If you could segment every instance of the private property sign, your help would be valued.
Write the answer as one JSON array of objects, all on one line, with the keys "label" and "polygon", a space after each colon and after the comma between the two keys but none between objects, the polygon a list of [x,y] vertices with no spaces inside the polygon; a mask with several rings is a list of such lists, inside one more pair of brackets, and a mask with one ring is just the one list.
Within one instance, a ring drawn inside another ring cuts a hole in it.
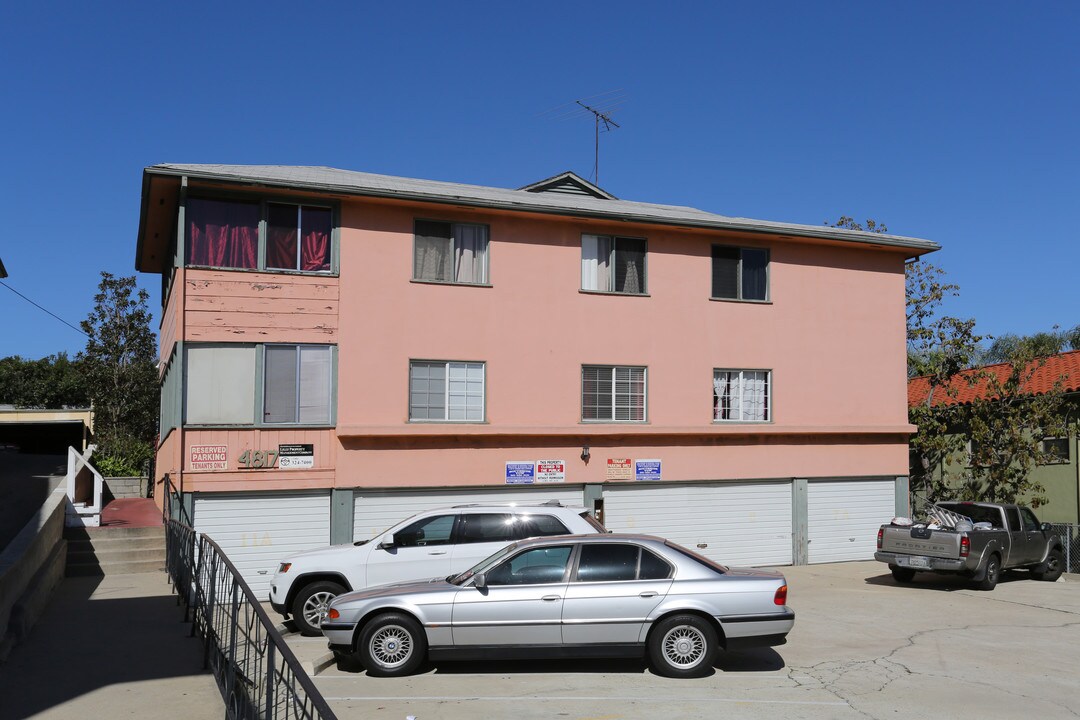
[{"label": "private property sign", "polygon": [[566,465],[564,460],[538,460],[536,463],[536,469],[535,478],[538,483],[558,483],[565,482],[565,473]]},{"label": "private property sign", "polygon": [[228,470],[228,447],[224,445],[192,445],[189,449],[189,460],[188,469],[193,471],[206,470]]}]

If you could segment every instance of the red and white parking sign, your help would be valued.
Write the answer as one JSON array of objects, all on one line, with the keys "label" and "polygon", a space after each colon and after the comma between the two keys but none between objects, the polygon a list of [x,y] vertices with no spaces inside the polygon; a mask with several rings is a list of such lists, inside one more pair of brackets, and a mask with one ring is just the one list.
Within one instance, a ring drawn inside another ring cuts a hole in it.
[{"label": "red and white parking sign", "polygon": [[565,482],[565,460],[538,460],[536,463],[536,469],[535,476],[536,482]]}]

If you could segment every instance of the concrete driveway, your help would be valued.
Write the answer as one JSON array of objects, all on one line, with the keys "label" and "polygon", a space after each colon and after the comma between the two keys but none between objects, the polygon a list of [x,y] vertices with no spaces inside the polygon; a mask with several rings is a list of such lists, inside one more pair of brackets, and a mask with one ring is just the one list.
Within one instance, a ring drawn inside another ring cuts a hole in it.
[{"label": "concrete driveway", "polygon": [[[784,568],[797,621],[786,645],[777,648],[720,655],[713,675],[697,680],[673,680],[654,675],[642,661],[439,663],[417,676],[399,679],[371,679],[358,667],[333,663],[313,678],[340,719],[359,718],[475,720],[479,718],[562,718],[599,720],[713,718],[726,715],[742,718],[1080,718],[1080,640],[1080,576],[1068,576],[1056,583],[1035,582],[1019,571],[1005,577],[994,592],[977,592],[953,577],[921,577],[911,586],[896,585],[884,566],[874,561]],[[289,641],[303,657],[323,653],[323,640],[290,634]]]}]

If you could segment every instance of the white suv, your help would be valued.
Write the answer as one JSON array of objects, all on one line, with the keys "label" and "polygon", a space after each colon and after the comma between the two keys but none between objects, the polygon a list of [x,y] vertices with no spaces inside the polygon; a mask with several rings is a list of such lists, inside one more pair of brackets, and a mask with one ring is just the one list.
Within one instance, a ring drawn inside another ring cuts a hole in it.
[{"label": "white suv", "polygon": [[523,538],[569,534],[607,533],[606,529],[583,507],[568,507],[552,501],[541,505],[464,505],[427,511],[413,516],[371,539],[291,555],[281,562],[271,583],[270,602],[275,611],[287,618],[291,614],[298,629],[305,635],[317,635],[329,602],[339,594],[376,585],[444,576],[464,571],[509,543]]}]

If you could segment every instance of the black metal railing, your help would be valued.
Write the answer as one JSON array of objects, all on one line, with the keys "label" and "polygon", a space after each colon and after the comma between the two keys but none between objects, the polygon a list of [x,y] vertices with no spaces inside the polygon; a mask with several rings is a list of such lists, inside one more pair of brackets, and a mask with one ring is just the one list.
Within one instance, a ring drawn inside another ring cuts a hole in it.
[{"label": "black metal railing", "polygon": [[203,639],[205,667],[211,670],[225,701],[228,720],[337,720],[335,716],[247,584],[218,544],[206,535],[199,536],[189,523],[181,522],[176,516],[186,517],[179,494],[167,478],[165,505],[181,508],[166,520],[167,569],[179,598],[185,603],[185,621],[191,618],[193,635]]}]

